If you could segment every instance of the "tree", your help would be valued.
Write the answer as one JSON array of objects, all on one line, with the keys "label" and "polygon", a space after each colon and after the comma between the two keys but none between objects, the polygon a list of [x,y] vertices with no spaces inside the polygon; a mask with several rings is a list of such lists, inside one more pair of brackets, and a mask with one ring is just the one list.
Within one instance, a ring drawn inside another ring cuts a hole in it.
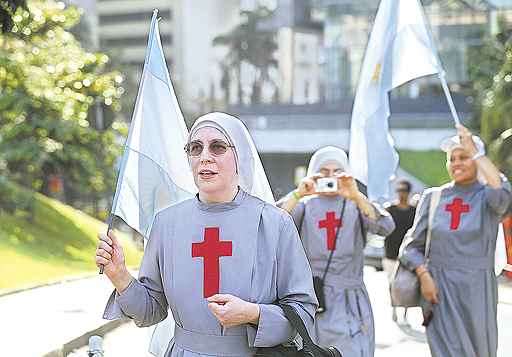
[{"label": "tree", "polygon": [[499,71],[493,78],[493,85],[486,91],[482,102],[481,135],[484,140],[489,143],[489,153],[494,162],[510,177],[512,177],[512,133],[510,128],[512,128],[512,99],[511,95],[512,91],[512,43],[507,43],[505,52],[504,61]]},{"label": "tree", "polygon": [[[16,182],[39,191],[46,191],[50,175],[58,175],[63,178],[65,199],[68,203],[80,204],[97,202],[99,198],[112,193],[115,182],[115,162],[122,152],[122,136],[126,134],[126,126],[114,121],[115,113],[120,109],[119,100],[123,91],[121,85],[123,78],[119,72],[105,70],[109,59],[106,55],[85,51],[69,31],[79,20],[80,12],[74,7],[65,8],[62,2],[34,0],[28,2],[27,9],[18,8],[13,18],[14,23],[11,32],[0,36],[0,149],[5,175]],[[103,123],[98,122],[95,114],[99,106],[103,116]]]},{"label": "tree", "polygon": [[[272,12],[265,7],[260,6],[253,11],[241,11],[242,22],[229,32],[214,38],[213,43],[216,46],[227,46],[229,49],[225,62],[227,65],[235,70],[238,90],[238,102],[242,104],[243,94],[241,79],[241,68],[243,63],[250,64],[256,71],[256,75],[252,84],[251,103],[257,103],[261,101],[262,87],[266,81],[276,86],[270,78],[270,70],[277,67],[277,62],[274,56],[277,47],[274,31],[260,29],[259,25],[263,21],[270,19]],[[229,79],[224,78],[224,83],[229,82]],[[227,72],[223,68],[223,76]]]},{"label": "tree", "polygon": [[13,25],[13,21],[12,17],[13,17],[18,8],[26,8],[26,0],[0,0],[0,28],[1,32],[5,33],[11,31]]},{"label": "tree", "polygon": [[511,114],[512,104],[511,94],[512,90],[512,28],[501,18],[499,24],[499,33],[487,39],[482,47],[474,50],[470,55],[469,74],[474,86],[470,94],[475,97],[474,124],[479,130],[483,140],[488,144],[488,151],[492,159],[507,176],[512,177],[512,134],[509,130],[512,126],[512,118]]}]

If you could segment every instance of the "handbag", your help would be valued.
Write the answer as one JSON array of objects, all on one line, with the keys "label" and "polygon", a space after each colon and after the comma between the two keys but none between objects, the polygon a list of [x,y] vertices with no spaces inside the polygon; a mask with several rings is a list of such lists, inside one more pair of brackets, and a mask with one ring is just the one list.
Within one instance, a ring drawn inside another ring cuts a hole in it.
[{"label": "handbag", "polygon": [[[324,288],[324,282],[335,250],[331,250],[326,267],[321,278],[317,276],[314,276],[313,279],[314,290],[319,304],[316,313],[322,313],[326,311],[326,306]],[[343,217],[346,205],[346,199],[345,199],[342,206],[340,216],[340,220]],[[336,230],[335,240],[334,243],[334,247],[336,246],[336,242],[339,234],[340,226],[338,226]]]},{"label": "handbag", "polygon": [[[390,289],[391,303],[393,307],[416,307],[420,306],[421,298],[420,282],[415,272],[408,269],[398,260],[396,264],[390,280]],[[430,250],[433,218],[441,197],[441,189],[432,191],[429,208],[427,230],[425,246],[425,263],[427,263]],[[400,254],[412,240],[412,238],[405,239],[400,248]]]},{"label": "handbag", "polygon": [[326,348],[318,346],[312,340],[300,316],[296,311],[294,307],[286,304],[278,304],[283,310],[286,317],[294,328],[296,329],[302,340],[302,348],[298,348],[297,344],[293,343],[283,344],[273,347],[258,347],[254,356],[259,357],[342,357],[342,354],[335,347],[331,346]]}]

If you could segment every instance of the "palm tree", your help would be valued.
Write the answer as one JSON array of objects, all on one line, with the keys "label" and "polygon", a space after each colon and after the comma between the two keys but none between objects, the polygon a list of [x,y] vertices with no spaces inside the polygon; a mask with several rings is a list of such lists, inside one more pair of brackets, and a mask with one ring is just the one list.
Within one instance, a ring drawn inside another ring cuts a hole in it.
[{"label": "palm tree", "polygon": [[228,66],[234,69],[237,80],[238,94],[238,102],[242,104],[243,93],[241,79],[241,69],[242,63],[247,63],[255,68],[257,74],[252,85],[251,102],[256,103],[261,101],[261,90],[264,83],[269,82],[273,84],[273,82],[270,78],[270,69],[277,66],[277,62],[274,57],[274,53],[277,48],[274,31],[264,30],[259,29],[259,25],[262,21],[267,20],[272,16],[272,12],[265,7],[259,7],[253,11],[242,11],[241,14],[243,21],[228,33],[216,37],[213,41],[214,46],[227,46],[229,51],[226,57],[226,62]]}]

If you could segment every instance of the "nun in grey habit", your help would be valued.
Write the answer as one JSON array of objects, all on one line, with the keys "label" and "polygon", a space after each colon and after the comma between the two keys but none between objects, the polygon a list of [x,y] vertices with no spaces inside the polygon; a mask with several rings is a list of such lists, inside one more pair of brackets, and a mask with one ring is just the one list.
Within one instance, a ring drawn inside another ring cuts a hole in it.
[{"label": "nun in grey habit", "polygon": [[[310,262],[314,276],[323,277],[331,252],[332,259],[325,277],[324,286],[326,311],[316,315],[315,331],[317,342],[321,345],[332,345],[339,349],[344,357],[373,357],[375,349],[374,323],[371,305],[363,279],[364,256],[363,251],[366,241],[366,231],[384,236],[394,231],[394,223],[389,213],[377,204],[371,202],[358,190],[356,182],[348,173],[348,160],[345,151],[332,146],[327,146],[315,152],[310,161],[306,177],[302,181],[297,189],[277,204],[290,212],[298,228],[306,254]],[[317,193],[316,182],[319,177],[336,177],[338,181],[338,191],[333,193]]]},{"label": "nun in grey habit", "polygon": [[[442,148],[447,154],[447,169],[453,181],[443,186],[426,190],[420,202],[413,225],[406,238],[400,260],[419,276],[424,303],[424,315],[430,319],[426,330],[432,357],[496,357],[498,337],[497,324],[497,287],[494,265],[497,231],[500,220],[511,200],[511,185],[485,155],[484,146],[480,138],[473,136],[464,126],[458,126],[458,135],[443,141]],[[428,265],[424,255],[431,193],[440,190],[440,199],[433,217]]]},{"label": "nun in grey habit", "polygon": [[296,308],[307,326],[312,326],[317,303],[313,287],[311,270],[292,219],[285,211],[275,207],[267,179],[251,138],[244,125],[235,117],[222,113],[210,113],[199,118],[191,130],[187,151],[195,182],[199,190],[197,197],[172,206],[156,214],[137,280],[127,273],[116,237],[101,236],[96,259],[97,264],[104,264],[106,274],[116,287],[109,300],[103,316],[108,319],[131,318],[139,327],[156,324],[166,318],[169,308],[175,321],[174,337],[165,342],[165,356],[182,357],[207,356],[252,356],[257,347],[272,346],[292,340],[296,334],[277,302],[291,304]]}]

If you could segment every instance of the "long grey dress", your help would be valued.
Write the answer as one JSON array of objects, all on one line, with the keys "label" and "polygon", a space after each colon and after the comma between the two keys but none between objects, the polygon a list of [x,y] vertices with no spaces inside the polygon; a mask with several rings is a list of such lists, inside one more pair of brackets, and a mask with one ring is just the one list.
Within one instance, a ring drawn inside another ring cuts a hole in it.
[{"label": "long grey dress", "polygon": [[[176,324],[174,337],[169,343],[165,356],[192,356],[203,355],[226,356],[252,356],[256,347],[271,346],[288,341],[294,337],[294,331],[285,317],[281,308],[272,304],[277,300],[295,305],[307,325],[312,326],[317,303],[313,288],[311,271],[292,220],[287,213],[240,190],[233,202],[220,204],[205,204],[194,198],[166,209],[157,215],[142,262],[138,280],[134,279],[127,289],[120,295],[114,291],[107,305],[104,317],[110,319],[129,317],[139,326],[150,326],[166,318],[169,306]],[[208,308],[206,298],[216,293],[231,294],[247,301],[258,303],[260,307],[260,317],[258,326],[247,324],[224,329]]]},{"label": "long grey dress", "polygon": [[[330,252],[334,248],[333,257],[324,284],[326,311],[316,315],[315,330],[317,342],[321,345],[332,345],[338,348],[345,357],[368,357],[374,355],[375,344],[373,315],[369,298],[363,279],[364,256],[363,252],[365,241],[360,227],[359,210],[353,201],[347,200],[345,210],[341,221],[340,216],[344,200],[342,197],[310,196],[301,200],[292,211],[292,216],[299,230],[306,254],[311,264],[313,275],[321,277],[326,267]],[[394,223],[388,212],[376,204],[373,204],[378,218],[374,221],[361,214],[364,232],[370,232],[384,236],[394,230]],[[334,239],[337,225],[341,225],[335,245]]]},{"label": "long grey dress", "polygon": [[[502,187],[496,190],[477,182],[468,187],[460,187],[452,183],[441,187],[441,198],[433,219],[431,245],[428,267],[438,288],[439,303],[433,306],[433,317],[426,331],[432,356],[437,357],[495,357],[497,353],[497,285],[494,270],[494,261],[498,224],[511,199],[511,187],[504,177]],[[424,250],[428,220],[428,209],[432,190],[427,190],[424,194],[413,226],[407,235],[413,239],[405,248],[400,258],[403,263],[412,270],[424,263]]]}]

